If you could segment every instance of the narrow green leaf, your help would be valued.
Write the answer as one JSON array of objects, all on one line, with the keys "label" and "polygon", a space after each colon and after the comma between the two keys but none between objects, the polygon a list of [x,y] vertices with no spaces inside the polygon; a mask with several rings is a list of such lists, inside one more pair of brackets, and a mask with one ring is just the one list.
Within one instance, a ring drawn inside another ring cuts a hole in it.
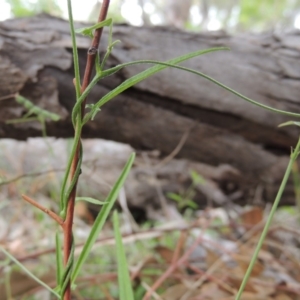
[{"label": "narrow green leaf", "polygon": [[284,191],[294,164],[298,157],[300,148],[300,139],[299,139],[295,149],[291,154],[290,160],[284,175],[280,186],[273,204],[265,225],[263,229],[260,237],[257,244],[246,272],[244,276],[241,284],[237,294],[235,300],[241,299],[242,294],[250,277],[252,271],[258,257],[259,252],[267,235],[269,229],[275,213]]},{"label": "narrow green leaf", "polygon": [[28,117],[32,115],[33,114],[44,119],[50,119],[54,121],[56,121],[60,120],[60,116],[47,110],[43,109],[38,106],[37,106],[28,99],[18,94],[17,94],[15,98],[16,102],[17,102],[25,107],[28,111],[22,118],[23,119],[29,119]]},{"label": "narrow green leaf", "polygon": [[[101,111],[101,109],[100,108],[96,108],[94,111],[93,115],[91,117],[92,122],[93,121],[97,113]],[[88,109],[92,110],[94,106],[94,104],[88,104],[87,103],[86,108],[90,108]]]},{"label": "narrow green leaf", "polygon": [[143,299],[144,294],[145,296],[146,290],[142,284],[141,282],[138,286],[135,286],[134,293],[135,293],[134,295],[134,299]]},{"label": "narrow green leaf", "polygon": [[282,127],[291,125],[300,126],[300,122],[293,121],[290,121],[283,123],[279,125],[278,126],[278,127]]},{"label": "narrow green leaf", "polygon": [[167,193],[167,196],[168,198],[177,202],[181,202],[183,200],[181,195],[174,193]]},{"label": "narrow green leaf", "polygon": [[22,119],[24,118],[12,119],[5,121],[6,124],[10,124],[23,123],[34,121],[38,121],[38,118],[36,117],[29,117],[31,118]]},{"label": "narrow green leaf", "polygon": [[0,262],[0,267],[2,268],[9,265],[10,263],[10,259],[7,257],[6,259],[2,259]]},{"label": "narrow green leaf", "polygon": [[[92,119],[93,120],[98,111],[100,107],[113,98],[125,90],[129,88],[139,82],[149,77],[157,72],[173,65],[152,60],[140,60],[136,61],[115,66],[115,67],[105,70],[102,69],[102,65],[100,68],[102,71],[94,77],[92,81],[87,88],[83,93],[78,99],[76,104],[73,109],[72,115],[73,125],[75,118],[76,114],[82,102],[86,97],[92,88],[96,85],[99,80],[112,75],[120,70],[125,67],[137,64],[145,63],[152,64],[158,64],[158,66],[154,66],[128,79],[119,86],[110,92],[101,99],[95,104],[91,107],[91,111],[84,116],[83,124],[85,124],[88,120]],[[191,58],[194,57],[211,52],[221,50],[229,50],[229,48],[222,47],[224,48],[213,48],[194,52],[169,61],[169,62],[173,62],[178,63]],[[144,75],[146,71],[148,75]],[[139,77],[142,76],[142,78]]]},{"label": "narrow green leaf", "polygon": [[38,278],[22,264],[13,256],[2,247],[0,245],[0,251],[1,251],[12,261],[21,269],[30,277],[37,282],[37,283],[45,288],[53,294],[58,298],[60,298],[60,295],[54,290]]},{"label": "narrow green leaf", "polygon": [[[110,40],[111,40],[111,36],[109,36],[109,44],[107,48],[107,50],[104,57],[102,62],[101,63],[101,68],[103,71],[106,62],[113,49],[116,44],[120,42],[120,40],[117,40],[111,43]],[[110,26],[110,35],[112,34],[111,30],[112,26]]]},{"label": "narrow green leaf", "polygon": [[113,44],[112,40],[113,28],[113,23],[112,21],[109,27],[108,42],[108,47]]},{"label": "narrow green leaf", "polygon": [[101,28],[105,26],[110,26],[112,23],[112,19],[110,18],[89,27],[80,28],[75,30],[76,33],[79,33],[89,37],[93,38],[93,31],[97,29]]},{"label": "narrow green leaf", "polygon": [[108,196],[106,200],[107,204],[103,206],[94,223],[88,238],[76,263],[72,275],[72,283],[74,283],[84,262],[89,254],[107,218],[109,213],[112,208],[119,193],[120,188],[122,187],[129,173],[135,157],[135,154],[133,153],[128,160],[122,172]]},{"label": "narrow green leaf", "polygon": [[186,205],[194,209],[197,209],[198,207],[199,206],[195,203],[196,202],[190,199],[186,199]]},{"label": "narrow green leaf", "polygon": [[102,72],[101,65],[100,67],[99,55],[96,55],[95,62],[95,68],[97,76],[98,76],[100,77]]},{"label": "narrow green leaf", "polygon": [[101,201],[91,197],[76,197],[76,201],[84,201],[94,204],[99,205],[103,205],[107,203],[106,201]]},{"label": "narrow green leaf", "polygon": [[79,114],[81,114],[81,106],[83,102],[86,98],[94,86],[96,85],[100,78],[104,77],[102,76],[97,76],[97,73],[84,91],[77,100],[72,110],[72,121],[74,128],[76,125],[76,121]]},{"label": "narrow green leaf", "polygon": [[63,266],[62,249],[61,241],[58,232],[56,232],[56,271],[57,285],[57,289],[56,289],[59,293],[60,286],[62,282],[61,283],[63,271],[64,267]]},{"label": "narrow green leaf", "polygon": [[111,49],[117,44],[122,42],[120,40],[116,40],[110,44],[109,47]]},{"label": "narrow green leaf", "polygon": [[[192,73],[204,78],[212,82],[235,95],[250,103],[270,111],[277,113],[300,118],[300,113],[295,113],[278,109],[265,105],[247,97],[232,89],[223,84],[209,76],[203,73],[196,71],[195,70],[177,65],[176,64],[180,62],[199,55],[204,54],[204,51],[197,51],[167,62],[163,62],[147,60],[128,63],[117,66],[108,70],[109,74],[110,75],[124,67],[139,63],[148,63],[157,64],[157,66],[152,67],[130,78],[125,81],[120,85],[110,92],[108,93],[96,103],[93,109],[99,108],[119,94],[130,87],[136,84],[161,70],[167,67],[171,67]],[[90,119],[94,112],[90,111],[84,118],[83,122],[84,124]],[[208,49],[206,53],[214,51],[227,49],[229,48],[215,48],[211,49]],[[105,71],[101,74],[105,77]],[[179,58],[181,60],[178,62]]]},{"label": "narrow green leaf", "polygon": [[119,299],[122,300],[134,300],[133,292],[131,284],[128,266],[127,262],[124,248],[120,231],[119,226],[118,214],[115,210],[113,216],[113,221],[114,231],[116,243],[116,251],[118,270],[119,295]]},{"label": "narrow green leaf", "polygon": [[76,39],[74,24],[72,9],[72,2],[71,0],[67,0],[68,6],[68,12],[69,22],[71,34],[72,41],[73,57],[74,68],[75,78],[75,82],[76,98],[77,100],[80,96],[80,92],[81,94],[80,87],[80,71],[79,67],[78,50],[77,46]]},{"label": "narrow green leaf", "polygon": [[190,175],[194,184],[203,184],[205,183],[205,179],[199,174],[195,171],[193,169],[190,173]]},{"label": "narrow green leaf", "polygon": [[[190,53],[186,54],[163,63],[155,61],[139,61],[131,63],[127,63],[108,70],[106,70],[108,72],[110,72],[110,75],[124,67],[127,66],[143,62],[148,63],[153,63],[158,64],[128,79],[107,94],[95,104],[94,109],[99,108],[106,103],[127,89],[149,77],[158,72],[166,68],[197,56],[216,51],[225,50],[229,50],[229,48],[223,47],[218,48],[213,48],[204,50],[200,50]],[[83,122],[84,124],[90,119],[94,112],[90,111],[84,118]],[[103,72],[105,74],[105,70]]]}]

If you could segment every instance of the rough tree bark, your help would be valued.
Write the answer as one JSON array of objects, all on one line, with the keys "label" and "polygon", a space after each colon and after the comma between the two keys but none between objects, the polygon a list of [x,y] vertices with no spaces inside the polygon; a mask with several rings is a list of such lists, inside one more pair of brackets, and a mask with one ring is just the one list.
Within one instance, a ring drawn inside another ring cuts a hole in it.
[{"label": "rough tree bark", "polygon": [[[85,137],[98,137],[128,143],[139,149],[159,149],[163,155],[169,154],[178,144],[183,135],[188,134],[188,138],[177,156],[215,166],[227,163],[241,173],[237,179],[229,179],[245,190],[263,185],[265,199],[273,200],[276,184],[280,181],[289,157],[290,147],[295,145],[298,135],[297,128],[287,127],[278,129],[276,125],[291,119],[281,115],[275,114],[253,106],[199,77],[173,69],[169,69],[160,73],[130,89],[106,105],[93,122],[88,123],[84,132]],[[120,25],[114,27],[114,38],[122,41],[115,48],[108,62],[109,66],[140,59],[154,59],[163,61],[191,51],[219,46],[229,46],[231,51],[216,52],[188,61],[184,65],[205,73],[249,97],[268,105],[289,111],[300,112],[299,98],[300,90],[300,53],[299,49],[300,37],[298,32],[279,34],[272,33],[257,35],[230,36],[222,32],[198,34],[163,28],[137,28]],[[32,100],[35,104],[60,115],[63,119],[58,122],[48,122],[47,127],[48,135],[59,137],[70,137],[73,131],[70,121],[70,111],[74,101],[73,75],[69,27],[66,21],[44,15],[34,17],[10,20],[0,23],[0,97],[18,92]],[[8,125],[5,121],[22,116],[26,111],[12,98],[0,100],[0,137],[20,139],[41,135],[40,126],[37,122]],[[145,68],[142,64],[127,68],[105,79],[98,84],[89,97],[89,103],[95,102],[116,85]],[[78,43],[82,71],[89,42],[88,38],[78,36]],[[100,51],[105,52],[107,37],[106,30]]]}]

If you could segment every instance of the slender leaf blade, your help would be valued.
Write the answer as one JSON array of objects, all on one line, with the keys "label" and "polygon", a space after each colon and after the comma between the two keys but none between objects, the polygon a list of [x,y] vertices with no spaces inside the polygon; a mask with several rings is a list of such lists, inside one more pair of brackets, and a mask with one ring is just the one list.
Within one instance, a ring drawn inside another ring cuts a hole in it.
[{"label": "slender leaf blade", "polygon": [[205,179],[202,177],[204,176],[202,176],[195,171],[193,169],[190,173],[190,175],[194,184],[203,184],[205,183]]},{"label": "slender leaf blade", "polygon": [[174,193],[170,193],[172,192],[168,193],[167,192],[167,196],[168,198],[177,202],[181,202],[183,199],[181,195]]},{"label": "slender leaf blade", "polygon": [[238,291],[235,297],[235,300],[241,299],[242,294],[250,277],[252,271],[254,267],[258,257],[260,251],[262,247],[270,227],[275,213],[279,204],[285,189],[292,170],[293,165],[297,159],[299,155],[300,145],[300,139],[299,139],[295,149],[291,154],[289,163],[287,167],[281,183],[269,214],[264,227],[262,231],[251,259]]},{"label": "slender leaf blade", "polygon": [[283,123],[277,126],[280,127],[288,126],[292,125],[299,126],[300,128],[300,122],[293,121],[290,121]]},{"label": "slender leaf blade", "polygon": [[95,30],[101,28],[105,26],[110,26],[112,23],[112,17],[101,22],[99,22],[92,26],[88,27],[80,28],[75,30],[76,33],[79,33],[89,37],[93,38],[93,30]]},{"label": "slender leaf blade", "polygon": [[[299,113],[290,112],[274,108],[256,101],[243,95],[240,93],[205,74],[192,69],[177,65],[176,59],[171,60],[167,62],[152,61],[148,60],[132,62],[117,66],[111,69],[107,70],[109,75],[119,70],[123,67],[139,63],[153,63],[159,65],[148,69],[128,79],[116,88],[107,94],[96,103],[93,108],[84,118],[83,122],[86,123],[91,117],[95,115],[95,111],[113,98],[125,90],[148,77],[161,70],[161,67],[170,67],[178,69],[192,73],[204,78],[214,83],[224,89],[250,103],[267,110],[277,113],[290,116],[296,117],[300,117]],[[197,51],[186,55],[182,61],[196,56]],[[211,48],[213,49],[208,49],[206,53],[213,51],[227,49],[229,48]],[[106,76],[105,70],[102,74],[103,77]],[[198,50],[198,56],[205,53],[200,53],[200,55]],[[182,56],[177,59],[182,58]],[[288,125],[285,124],[281,126]]]},{"label": "slender leaf blade", "polygon": [[73,270],[72,277],[72,283],[75,283],[75,281],[83,264],[86,259],[100,232],[107,218],[109,213],[113,206],[118,195],[120,189],[123,185],[128,175],[135,158],[135,154],[133,153],[128,160],[122,172],[111,191],[108,196],[106,200],[107,204],[103,206],[95,221],[88,238],[76,263]]},{"label": "slender leaf blade", "polygon": [[54,290],[45,283],[38,278],[29,270],[12,255],[8,252],[2,247],[0,245],[0,251],[1,251],[12,261],[30,277],[37,282],[37,283],[45,288],[53,294],[58,298],[60,299],[60,295]]},{"label": "slender leaf blade", "polygon": [[80,84],[80,71],[79,67],[78,50],[76,40],[74,24],[72,9],[72,2],[71,0],[67,0],[68,8],[69,23],[70,27],[72,42],[73,54],[73,58],[75,77],[75,81],[76,99],[78,99],[79,98],[81,93],[80,90],[81,89]]},{"label": "slender leaf blade", "polygon": [[119,295],[119,299],[122,300],[134,300],[133,292],[131,284],[127,261],[124,248],[120,231],[119,226],[118,214],[117,211],[114,211],[113,220],[114,232],[116,243],[116,251],[118,270]]},{"label": "slender leaf blade", "polygon": [[[186,60],[208,53],[216,51],[225,50],[229,50],[229,48],[223,47],[217,48],[212,48],[204,50],[200,50],[186,54],[170,60],[165,63],[167,64],[162,64],[151,67],[146,70],[139,73],[124,81],[124,82],[101,98],[94,106],[92,110],[86,115],[83,122],[86,123],[91,117],[96,109],[99,108],[112,99],[127,89],[142,81],[160,71],[174,64],[177,64]],[[118,70],[125,66],[116,66],[115,68]],[[125,65],[129,65],[133,63],[129,63]],[[113,73],[113,71],[109,71],[107,72]],[[150,62],[153,63],[155,62]]]},{"label": "slender leaf blade", "polygon": [[101,201],[97,199],[90,197],[76,197],[76,201],[75,199],[76,203],[78,201],[84,201],[94,204],[99,205],[103,205],[107,203],[106,201]]},{"label": "slender leaf blade", "polygon": [[63,264],[62,251],[62,246],[60,238],[58,232],[56,232],[56,269],[57,285],[58,289],[56,290],[60,289],[61,282],[64,268]]}]

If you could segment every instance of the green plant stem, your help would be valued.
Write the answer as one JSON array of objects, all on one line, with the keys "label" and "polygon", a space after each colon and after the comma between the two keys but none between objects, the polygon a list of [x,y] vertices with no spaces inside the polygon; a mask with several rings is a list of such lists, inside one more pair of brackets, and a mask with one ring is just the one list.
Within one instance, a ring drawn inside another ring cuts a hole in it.
[{"label": "green plant stem", "polygon": [[298,213],[300,213],[300,180],[299,171],[297,163],[298,162],[294,162],[292,169],[293,181],[294,189],[296,198],[296,202]]},{"label": "green plant stem", "polygon": [[59,285],[61,281],[63,272],[63,260],[61,250],[62,248],[60,239],[59,234],[60,233],[56,232],[56,263],[57,263],[56,267],[56,271],[57,285]]},{"label": "green plant stem", "polygon": [[[96,57],[97,54],[98,56],[98,51],[99,45],[103,30],[103,27],[96,29],[95,32],[92,42],[91,46],[88,51],[88,55],[87,62],[85,70],[81,92],[85,91],[86,88],[89,84],[92,72],[93,71]],[[104,21],[106,18],[110,0],[103,0],[98,20],[99,23]],[[85,108],[85,104],[84,102],[83,109]]]},{"label": "green plant stem", "polygon": [[13,299],[12,295],[11,286],[11,270],[9,270],[5,275],[5,284],[6,296],[8,300]]},{"label": "green plant stem", "polygon": [[[71,284],[70,275],[72,271],[74,256],[74,243],[72,231],[77,184],[80,171],[80,167],[82,159],[81,134],[82,128],[82,121],[84,114],[86,99],[84,99],[81,105],[81,109],[77,109],[76,112],[75,136],[72,153],[72,157],[68,166],[62,190],[62,199],[63,215],[66,214],[63,228],[64,236],[63,246],[64,250],[64,265],[68,274],[65,274],[64,279],[68,282],[61,282],[63,299],[66,300],[71,300]],[[72,14],[71,0],[68,0],[69,19],[70,23],[72,37],[74,58],[75,79],[76,95],[77,96],[76,101],[78,101],[81,93],[83,93],[89,84],[95,61],[103,29],[103,28],[96,29],[92,43],[92,44],[88,51],[87,61],[81,89],[80,88],[79,67],[76,44],[74,24]],[[104,0],[100,12],[98,22],[103,22],[106,18],[110,0]],[[67,196],[65,193],[66,185],[66,178],[69,178],[70,185],[67,192]],[[68,198],[66,203],[65,198]]]},{"label": "green plant stem", "polygon": [[73,52],[74,69],[75,77],[75,82],[76,98],[78,99],[80,95],[80,75],[79,66],[78,53],[76,39],[76,35],[75,31],[74,24],[72,9],[72,4],[71,0],[68,0],[68,12],[70,28],[72,42]]},{"label": "green plant stem", "polygon": [[297,158],[299,154],[300,144],[300,138],[295,149],[291,154],[290,160],[285,173],[279,189],[271,210],[266,223],[259,240],[247,270],[235,299],[238,300],[240,299],[246,285],[251,274],[253,268],[255,264],[260,250],[262,246],[270,226],[274,215],[279,203],[287,183],[289,177],[292,170],[293,165]]}]

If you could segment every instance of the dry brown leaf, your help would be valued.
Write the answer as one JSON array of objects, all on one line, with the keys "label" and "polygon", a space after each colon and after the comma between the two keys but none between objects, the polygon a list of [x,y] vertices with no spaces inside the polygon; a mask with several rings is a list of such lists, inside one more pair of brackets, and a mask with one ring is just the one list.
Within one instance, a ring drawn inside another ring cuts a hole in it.
[{"label": "dry brown leaf", "polygon": [[[239,266],[240,270],[243,273],[241,274],[245,274],[249,265],[251,259],[252,251],[251,249],[251,255],[246,255],[234,254],[231,256],[235,259]],[[264,269],[264,265],[259,261],[256,261],[250,276],[252,277],[256,277],[260,275]],[[236,275],[240,275],[238,270],[237,269],[238,274]]]},{"label": "dry brown leaf", "polygon": [[249,245],[249,242],[251,239],[250,240],[249,238],[248,243],[244,244],[242,244],[239,248],[238,255],[242,256],[251,257],[252,257],[252,256],[254,252],[254,248]]},{"label": "dry brown leaf", "polygon": [[164,246],[158,246],[154,248],[154,251],[160,255],[163,259],[164,260],[168,263],[170,264],[172,262],[173,254],[174,256],[174,251]]},{"label": "dry brown leaf", "polygon": [[242,213],[240,217],[243,224],[246,225],[254,226],[261,222],[263,219],[263,211],[261,207],[254,207],[249,210]]},{"label": "dry brown leaf", "polygon": [[268,264],[273,262],[275,259],[273,254],[266,250],[262,249],[259,251],[259,255],[258,257],[266,263],[268,263]]},{"label": "dry brown leaf", "polygon": [[219,286],[214,282],[208,282],[203,285],[194,293],[193,294],[194,298],[196,296],[200,296],[204,299],[217,300],[222,299],[225,297],[231,296],[229,295],[231,294],[219,288]]},{"label": "dry brown leaf", "polygon": [[[262,279],[258,279],[251,281],[251,278],[250,280],[252,284],[258,295],[267,297],[275,293],[275,285],[274,280],[265,278],[260,278]],[[262,284],[258,283],[258,281],[262,282]]]},{"label": "dry brown leaf", "polygon": [[208,249],[206,249],[206,258],[205,256],[206,260],[207,268],[208,268],[217,261],[220,257],[219,255],[218,255],[214,252]]},{"label": "dry brown leaf", "polygon": [[[238,277],[235,276],[235,272],[233,270],[232,275],[229,276],[227,280],[229,281],[227,283],[237,290],[238,290],[242,282],[244,276]],[[249,281],[248,281],[245,287],[245,292],[248,292],[255,293],[256,291],[253,285],[254,284]]]},{"label": "dry brown leaf", "polygon": [[178,300],[184,295],[187,290],[187,288],[184,284],[180,283],[181,284],[174,285],[166,289],[166,291],[161,295],[164,300]]},{"label": "dry brown leaf", "polygon": [[[204,284],[200,287],[200,288],[194,291],[190,294],[188,299],[198,299],[200,296],[202,300],[224,299],[222,298],[227,297],[230,295],[230,294],[220,289],[218,285],[216,283],[212,282],[208,282]],[[179,284],[171,287],[161,296],[165,300],[176,300],[181,298],[185,293],[189,291],[189,287],[183,284]]]},{"label": "dry brown leaf", "polygon": [[158,263],[158,261],[153,255],[149,255],[151,256],[145,258],[143,262],[140,264],[144,267]]},{"label": "dry brown leaf", "polygon": [[[240,299],[243,300],[273,300],[273,298],[262,296],[259,295],[251,292],[243,292],[243,293]],[[236,296],[231,296],[233,297],[229,297],[220,299],[218,300],[235,300],[236,298]]]},{"label": "dry brown leaf", "polygon": [[274,298],[274,300],[294,300],[285,294],[281,293],[279,294],[277,294]]}]

